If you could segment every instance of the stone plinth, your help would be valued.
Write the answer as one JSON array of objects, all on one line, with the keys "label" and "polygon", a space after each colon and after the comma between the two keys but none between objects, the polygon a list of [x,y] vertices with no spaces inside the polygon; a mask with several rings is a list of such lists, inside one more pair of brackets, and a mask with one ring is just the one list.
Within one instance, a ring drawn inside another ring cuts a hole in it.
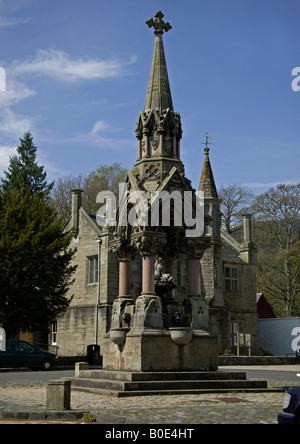
[{"label": "stone plinth", "polygon": [[113,342],[108,340],[104,346],[103,353],[104,358],[103,365],[103,370],[116,371],[136,371],[140,372],[155,371],[200,371],[217,370],[218,366],[218,347],[217,338],[206,331],[200,330],[194,330],[190,341],[186,344],[180,344],[176,343],[171,339],[171,330],[156,330],[152,329],[136,330],[132,329],[126,335],[126,339],[123,345],[118,345]]},{"label": "stone plinth", "polygon": [[47,410],[70,410],[71,396],[71,380],[54,380],[48,382],[47,389],[47,395],[46,406]]},{"label": "stone plinth", "polygon": [[88,362],[78,362],[76,363],[75,364],[75,377],[79,377],[80,371],[83,371],[88,370],[89,366]]}]

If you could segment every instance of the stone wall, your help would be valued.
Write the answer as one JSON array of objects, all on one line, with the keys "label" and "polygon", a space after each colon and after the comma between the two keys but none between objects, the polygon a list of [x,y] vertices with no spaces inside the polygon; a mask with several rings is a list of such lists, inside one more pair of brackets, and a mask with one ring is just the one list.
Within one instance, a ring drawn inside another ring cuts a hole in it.
[{"label": "stone wall", "polygon": [[70,307],[65,314],[65,315],[58,320],[57,344],[59,347],[59,355],[69,356],[80,355],[86,355],[87,351],[87,345],[95,343],[95,306],[82,306]]},{"label": "stone wall", "polygon": [[[219,354],[223,353],[225,349],[232,348],[235,353],[236,349],[232,343],[233,338],[232,333],[232,324],[235,323],[239,324],[239,331],[252,334],[253,353],[260,355],[259,325],[256,304],[256,265],[253,263],[248,263],[240,257],[236,242],[232,240],[232,244],[230,247],[226,244],[225,248],[217,243],[213,243],[212,247],[206,250],[201,261],[202,285],[202,292],[210,302],[210,327],[211,331],[218,335],[219,343]],[[237,268],[238,274],[238,286],[237,291],[225,291],[224,270],[225,266]]]},{"label": "stone wall", "polygon": [[[80,355],[85,355],[86,351],[87,345],[95,343],[96,335],[95,331],[96,321],[96,308],[98,292],[98,283],[89,283],[88,272],[88,259],[94,257],[98,257],[98,245],[96,241],[101,233],[100,229],[96,226],[90,225],[94,223],[84,210],[80,208],[79,213],[79,229],[78,236],[72,241],[71,248],[77,248],[77,252],[74,259],[74,263],[77,264],[76,279],[69,291],[69,297],[73,298],[65,315],[57,320],[57,344],[59,347],[59,354],[67,356]],[[71,222],[67,229],[71,228]]]}]

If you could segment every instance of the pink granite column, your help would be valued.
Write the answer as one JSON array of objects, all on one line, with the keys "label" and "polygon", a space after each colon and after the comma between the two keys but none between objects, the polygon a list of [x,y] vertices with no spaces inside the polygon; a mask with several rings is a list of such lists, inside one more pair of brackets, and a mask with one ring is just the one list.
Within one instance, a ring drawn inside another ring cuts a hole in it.
[{"label": "pink granite column", "polygon": [[155,256],[149,255],[145,255],[142,259],[142,293],[145,294],[155,294]]},{"label": "pink granite column", "polygon": [[131,293],[131,260],[127,258],[123,258],[125,259],[119,259],[119,297],[130,297]]},{"label": "pink granite column", "polygon": [[149,136],[147,132],[142,133],[144,134],[145,151],[145,153],[143,157],[150,157],[149,148]]},{"label": "pink granite column", "polygon": [[200,277],[201,277],[200,259],[189,259],[188,262],[188,273],[189,291],[189,295],[200,295],[201,293]]}]

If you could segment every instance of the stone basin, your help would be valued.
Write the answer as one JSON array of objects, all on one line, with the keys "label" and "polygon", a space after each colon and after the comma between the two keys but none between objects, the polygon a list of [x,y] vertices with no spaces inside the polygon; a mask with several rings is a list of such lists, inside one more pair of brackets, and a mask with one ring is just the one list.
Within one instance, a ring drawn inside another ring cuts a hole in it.
[{"label": "stone basin", "polygon": [[115,344],[120,346],[124,344],[126,341],[126,335],[130,329],[128,328],[116,328],[110,330],[110,338]]},{"label": "stone basin", "polygon": [[172,341],[176,344],[179,345],[186,345],[191,341],[193,334],[193,329],[189,327],[171,327],[173,328],[169,328],[171,336]]}]

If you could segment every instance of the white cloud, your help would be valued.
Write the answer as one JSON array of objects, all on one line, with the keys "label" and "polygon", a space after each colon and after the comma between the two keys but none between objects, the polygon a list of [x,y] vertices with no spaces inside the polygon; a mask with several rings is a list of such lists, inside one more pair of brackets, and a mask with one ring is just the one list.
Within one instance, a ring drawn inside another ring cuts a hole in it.
[{"label": "white cloud", "polygon": [[242,185],[248,188],[250,188],[254,190],[262,190],[262,191],[266,190],[270,188],[274,188],[281,184],[288,185],[294,185],[299,183],[299,180],[298,180],[288,179],[290,180],[285,180],[274,182],[265,183],[261,182],[255,182],[243,183]]},{"label": "white cloud", "polygon": [[0,145],[0,176],[1,176],[3,171],[6,170],[9,164],[10,157],[16,154],[16,147]]},{"label": "white cloud", "polygon": [[21,115],[15,113],[10,109],[6,109],[4,113],[1,110],[0,117],[0,131],[1,137],[10,138],[14,139],[17,137],[22,137],[25,132],[31,130],[34,125],[34,118]]},{"label": "white cloud", "polygon": [[76,142],[87,143],[98,148],[113,150],[117,151],[122,148],[128,148],[134,146],[133,140],[124,138],[117,137],[113,137],[109,134],[113,133],[115,134],[121,130],[114,127],[102,120],[95,122],[90,132],[82,134],[76,137]]},{"label": "white cloud", "polygon": [[13,27],[20,24],[26,24],[30,22],[31,20],[28,18],[14,17],[16,18],[2,17],[4,16],[0,17],[0,28],[3,27]]},{"label": "white cloud", "polygon": [[2,110],[3,114],[3,107],[10,107],[17,104],[21,101],[33,96],[37,94],[35,91],[29,88],[24,84],[13,79],[14,78],[10,75],[10,71],[7,71],[8,75],[7,74],[6,91],[0,93],[0,103]]},{"label": "white cloud", "polygon": [[35,118],[19,114],[13,111],[13,107],[17,105],[21,102],[35,95],[35,91],[29,88],[24,84],[15,80],[9,74],[6,87],[6,91],[0,93],[0,142],[2,140],[6,146],[18,140],[18,137],[22,137],[25,132],[32,129],[34,125]]},{"label": "white cloud", "polygon": [[[31,22],[30,17],[20,16],[20,11],[26,6],[27,0],[0,0],[0,27],[13,27],[20,24],[26,24]],[[18,13],[18,16],[14,15]]]},{"label": "white cloud", "polygon": [[76,81],[81,80],[108,79],[120,77],[126,73],[126,67],[136,61],[136,57],[132,56],[129,61],[123,61],[116,59],[109,60],[87,59],[80,58],[72,59],[69,54],[63,51],[50,48],[46,50],[38,50],[36,57],[31,60],[28,60],[21,63],[15,62],[13,66],[13,72],[15,76],[27,74],[34,74],[49,77],[63,81]]},{"label": "white cloud", "polygon": [[[65,82],[100,80],[118,78],[128,73],[128,66],[136,61],[135,55],[126,61],[115,59],[108,60],[73,58],[66,52],[54,49],[38,50],[33,58],[23,61],[14,61],[11,65],[6,67],[6,91],[0,93],[0,177],[3,170],[8,167],[10,156],[16,153],[16,148],[20,139],[26,131],[31,131],[35,136],[38,132],[36,126],[37,116],[31,116],[15,112],[15,108],[21,103],[38,94],[38,92],[29,87],[24,83],[26,74],[42,76]],[[115,150],[132,145],[132,140],[113,137],[118,130],[102,120],[98,120],[89,132],[76,137],[76,142],[80,141],[101,148]],[[47,158],[43,158],[44,163],[53,175],[58,174],[58,168]],[[22,76],[21,82],[18,76]]]},{"label": "white cloud", "polygon": [[99,132],[102,132],[108,130],[110,127],[110,125],[105,122],[106,121],[100,120],[95,123],[92,129],[91,134],[93,136],[97,136]]},{"label": "white cloud", "polygon": [[2,107],[0,110],[0,178],[4,169],[8,168],[10,157],[16,153],[16,149],[19,142],[19,138],[23,136],[25,132],[32,129],[34,125],[34,119],[23,115],[17,114],[8,107]]}]

